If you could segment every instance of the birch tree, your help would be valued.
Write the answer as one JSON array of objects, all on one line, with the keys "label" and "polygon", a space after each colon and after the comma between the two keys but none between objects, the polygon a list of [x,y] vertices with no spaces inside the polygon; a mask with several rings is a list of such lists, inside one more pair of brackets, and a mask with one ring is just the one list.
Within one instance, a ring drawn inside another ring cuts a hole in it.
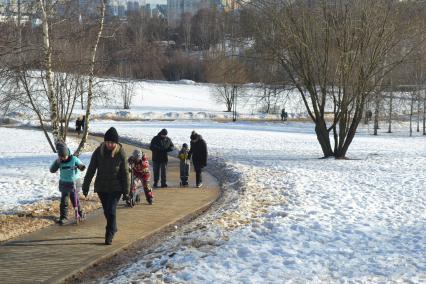
[{"label": "birch tree", "polygon": [[46,3],[44,0],[39,0],[38,2],[40,10],[41,10],[43,38],[44,61],[44,65],[45,73],[47,84],[47,96],[49,104],[50,112],[50,118],[53,138],[55,143],[60,140],[64,140],[63,134],[59,127],[58,114],[58,108],[55,96],[53,84],[53,77],[54,75],[52,69],[52,52],[50,44],[48,14]]},{"label": "birch tree", "polygon": [[84,124],[84,128],[82,138],[77,149],[74,154],[79,155],[84,148],[85,144],[87,141],[89,130],[91,113],[91,109],[93,100],[93,88],[94,84],[95,68],[96,58],[99,42],[101,38],[104,28],[105,15],[107,0],[102,0],[101,2],[99,22],[98,23],[98,32],[95,40],[92,47],[89,67],[88,74],[87,102],[86,103],[86,112],[85,116],[86,120]]}]

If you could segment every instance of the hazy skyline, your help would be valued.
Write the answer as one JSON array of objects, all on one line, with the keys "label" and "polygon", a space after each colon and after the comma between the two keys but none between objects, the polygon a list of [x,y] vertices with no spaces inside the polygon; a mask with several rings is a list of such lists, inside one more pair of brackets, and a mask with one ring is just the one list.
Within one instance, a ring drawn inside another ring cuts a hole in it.
[{"label": "hazy skyline", "polygon": [[120,0],[116,1],[124,5],[129,1],[136,1],[140,3],[141,4],[145,2],[145,3],[149,4],[156,6],[154,5],[161,4],[167,4],[167,0],[138,0],[140,1],[136,0]]}]

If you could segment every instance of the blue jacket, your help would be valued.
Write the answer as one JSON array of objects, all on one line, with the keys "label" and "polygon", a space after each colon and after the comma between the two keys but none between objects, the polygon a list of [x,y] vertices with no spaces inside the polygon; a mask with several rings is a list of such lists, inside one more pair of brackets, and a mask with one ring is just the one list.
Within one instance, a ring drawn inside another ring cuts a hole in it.
[{"label": "blue jacket", "polygon": [[69,155],[68,159],[59,163],[58,160],[55,160],[50,167],[50,173],[54,173],[60,170],[59,189],[62,192],[67,192],[76,190],[76,181],[80,178],[80,174],[78,168],[79,167],[84,166],[80,159],[75,156],[71,155],[68,149]]}]

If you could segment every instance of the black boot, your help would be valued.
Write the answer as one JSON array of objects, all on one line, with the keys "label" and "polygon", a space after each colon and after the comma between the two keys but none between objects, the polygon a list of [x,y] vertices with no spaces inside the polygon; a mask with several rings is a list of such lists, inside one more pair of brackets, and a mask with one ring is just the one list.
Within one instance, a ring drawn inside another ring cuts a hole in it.
[{"label": "black boot", "polygon": [[112,233],[107,232],[105,235],[105,245],[112,245],[113,235]]}]

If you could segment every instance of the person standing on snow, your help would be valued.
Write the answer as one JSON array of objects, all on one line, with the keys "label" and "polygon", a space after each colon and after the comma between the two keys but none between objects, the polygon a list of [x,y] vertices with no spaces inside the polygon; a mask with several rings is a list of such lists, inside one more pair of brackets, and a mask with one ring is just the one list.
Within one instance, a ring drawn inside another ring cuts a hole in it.
[{"label": "person standing on snow", "polygon": [[198,188],[202,187],[202,172],[203,168],[207,166],[207,158],[208,156],[207,145],[204,139],[199,134],[192,130],[190,137],[191,140],[190,145],[190,150],[188,154],[188,159],[192,159],[193,164],[196,175],[196,187]]},{"label": "person standing on snow", "polygon": [[122,194],[124,200],[129,193],[129,176],[128,165],[125,152],[122,145],[119,142],[119,136],[115,128],[111,127],[104,135],[104,142],[93,152],[91,159],[83,184],[83,194],[87,197],[89,190],[90,184],[96,172],[96,177],[94,190],[98,195],[101,201],[105,217],[107,221],[105,236],[105,245],[111,245],[114,236],[117,231],[116,216],[116,208]]},{"label": "person standing on snow", "polygon": [[152,138],[150,145],[150,149],[152,152],[153,169],[154,177],[154,182],[153,187],[158,188],[158,182],[160,178],[160,171],[161,173],[161,187],[163,188],[167,187],[167,177],[166,173],[168,160],[168,156],[167,153],[173,151],[174,146],[170,138],[167,136],[168,132],[166,129],[162,129],[157,135]]}]

